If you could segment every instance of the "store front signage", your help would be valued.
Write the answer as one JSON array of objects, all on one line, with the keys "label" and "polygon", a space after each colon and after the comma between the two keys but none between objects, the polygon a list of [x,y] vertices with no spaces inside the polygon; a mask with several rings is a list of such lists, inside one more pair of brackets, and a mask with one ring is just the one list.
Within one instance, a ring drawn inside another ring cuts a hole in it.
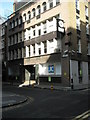
[{"label": "store front signage", "polygon": [[54,65],[49,65],[48,68],[48,73],[54,73]]}]

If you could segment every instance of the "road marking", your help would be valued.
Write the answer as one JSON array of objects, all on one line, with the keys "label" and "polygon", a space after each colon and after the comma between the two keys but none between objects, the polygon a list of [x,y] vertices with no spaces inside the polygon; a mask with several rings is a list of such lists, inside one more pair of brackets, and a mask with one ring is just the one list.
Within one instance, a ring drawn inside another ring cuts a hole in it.
[{"label": "road marking", "polygon": [[73,119],[71,120],[79,120],[81,117],[83,119],[89,117],[90,115],[90,110],[87,111],[79,115]]},{"label": "road marking", "polygon": [[88,118],[90,115],[90,114],[88,114],[84,116],[83,119]]}]

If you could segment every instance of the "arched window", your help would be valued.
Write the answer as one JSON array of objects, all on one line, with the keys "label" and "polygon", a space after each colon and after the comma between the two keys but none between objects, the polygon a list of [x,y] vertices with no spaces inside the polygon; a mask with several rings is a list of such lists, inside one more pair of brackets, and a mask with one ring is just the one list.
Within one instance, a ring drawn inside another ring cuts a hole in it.
[{"label": "arched window", "polygon": [[16,20],[16,26],[18,26],[18,17]]},{"label": "arched window", "polygon": [[27,21],[26,20],[26,13],[24,13],[23,18],[23,22]]},{"label": "arched window", "polygon": [[37,7],[37,15],[40,15],[41,11],[41,8],[39,4]]},{"label": "arched window", "polygon": [[28,20],[32,19],[31,18],[31,13],[32,12],[28,11]]},{"label": "arched window", "polygon": [[15,26],[15,20],[13,20],[12,24],[12,28],[16,27]]},{"label": "arched window", "polygon": [[22,24],[22,16],[20,16],[19,20],[19,24]]},{"label": "arched window", "polygon": [[34,9],[33,7],[32,12],[33,17],[35,17],[35,7]]},{"label": "arched window", "polygon": [[53,6],[53,0],[49,0],[48,3],[49,1],[49,8],[52,8]]},{"label": "arched window", "polygon": [[42,7],[43,5],[43,12],[46,11],[47,7],[46,9],[46,2],[43,2]]}]

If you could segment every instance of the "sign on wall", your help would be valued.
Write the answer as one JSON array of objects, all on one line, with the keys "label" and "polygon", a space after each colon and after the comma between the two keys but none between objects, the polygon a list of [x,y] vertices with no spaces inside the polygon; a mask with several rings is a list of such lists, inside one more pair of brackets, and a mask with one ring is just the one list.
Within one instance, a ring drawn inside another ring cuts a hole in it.
[{"label": "sign on wall", "polygon": [[48,68],[48,73],[54,73],[54,65],[49,65]]},{"label": "sign on wall", "polygon": [[57,19],[57,35],[59,36],[60,33],[65,34],[65,32],[64,21],[61,19]]}]

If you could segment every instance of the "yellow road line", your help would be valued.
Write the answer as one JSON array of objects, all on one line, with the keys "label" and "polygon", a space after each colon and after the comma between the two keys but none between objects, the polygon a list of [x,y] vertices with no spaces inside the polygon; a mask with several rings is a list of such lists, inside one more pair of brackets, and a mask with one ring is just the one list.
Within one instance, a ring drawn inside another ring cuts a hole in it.
[{"label": "yellow road line", "polygon": [[87,111],[79,115],[73,119],[71,120],[77,120],[81,118],[87,116],[85,117],[89,117],[86,115],[90,115],[90,110]]}]

